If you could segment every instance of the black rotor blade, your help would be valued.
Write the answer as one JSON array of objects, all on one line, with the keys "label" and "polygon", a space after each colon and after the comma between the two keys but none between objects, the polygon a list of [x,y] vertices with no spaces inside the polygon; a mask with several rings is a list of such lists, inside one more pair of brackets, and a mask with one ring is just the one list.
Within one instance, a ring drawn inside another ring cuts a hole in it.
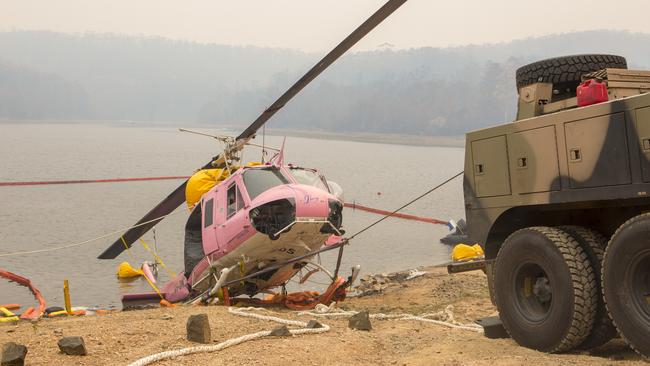
[{"label": "black rotor blade", "polygon": [[[270,106],[245,130],[238,136],[237,140],[250,138],[279,110],[297,94],[342,55],[391,14],[408,0],[390,0],[385,4],[349,35],[313,67]],[[97,258],[101,259],[114,259],[166,216],[172,212],[185,201],[185,193],[186,181],[150,211],[122,236],[118,239]],[[222,167],[222,163],[217,164],[218,160],[224,156],[220,154],[201,169]]]},{"label": "black rotor blade", "polygon": [[371,16],[353,32],[340,43],[313,67],[300,79],[258,117],[248,128],[237,137],[237,139],[243,139],[252,137],[270,118],[306,86],[349,49],[408,0],[390,0],[385,4]]},{"label": "black rotor blade", "polygon": [[135,224],[132,228],[128,230],[109,247],[104,252],[99,255],[98,259],[114,259],[133,243],[159,222],[167,215],[171,213],[185,201],[185,189],[187,181],[183,183]]},{"label": "black rotor blade", "polygon": [[[98,257],[98,259],[114,259],[124,251],[127,247],[131,247],[132,244],[152,228],[166,216],[173,212],[177,208],[185,202],[185,189],[188,181],[186,181],[177,188],[169,195],[136,223],[132,228],[128,230],[109,247],[102,253]],[[219,156],[216,156],[208,163],[204,165],[201,169],[216,168],[221,168],[223,164],[213,164],[213,162],[218,160]]]}]

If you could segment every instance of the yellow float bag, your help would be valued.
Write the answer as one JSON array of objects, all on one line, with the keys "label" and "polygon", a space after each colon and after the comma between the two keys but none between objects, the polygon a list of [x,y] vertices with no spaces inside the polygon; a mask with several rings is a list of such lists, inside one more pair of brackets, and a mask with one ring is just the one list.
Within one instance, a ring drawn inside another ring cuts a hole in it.
[{"label": "yellow float bag", "polygon": [[15,315],[14,313],[10,311],[6,308],[4,307],[0,307],[0,313],[4,314],[3,315],[3,316],[10,317],[14,317]]},{"label": "yellow float bag", "polygon": [[143,271],[138,269],[133,268],[128,262],[122,262],[119,266],[118,268],[117,275],[119,278],[130,278],[139,276],[144,275]]},{"label": "yellow float bag", "polygon": [[17,322],[19,319],[14,313],[3,307],[0,307],[0,313],[4,316],[0,317],[0,323],[9,322]]},{"label": "yellow float bag", "polygon": [[229,175],[228,171],[224,169],[203,169],[205,170],[200,170],[190,177],[186,186],[186,201],[189,208],[192,209],[198,201],[199,202],[202,196],[220,182],[226,179]]},{"label": "yellow float bag", "polygon": [[467,260],[476,259],[484,256],[484,252],[480,245],[476,244],[472,246],[464,244],[458,244],[453,248],[452,255],[452,260],[457,261],[463,261]]},{"label": "yellow float bag", "polygon": [[[229,177],[230,175],[229,171],[225,169],[204,169],[197,172],[189,178],[186,187],[186,202],[190,210],[199,202],[202,196],[216,185]],[[261,165],[261,162],[249,162],[245,165],[249,167]],[[240,166],[230,166],[232,172],[236,171]]]}]

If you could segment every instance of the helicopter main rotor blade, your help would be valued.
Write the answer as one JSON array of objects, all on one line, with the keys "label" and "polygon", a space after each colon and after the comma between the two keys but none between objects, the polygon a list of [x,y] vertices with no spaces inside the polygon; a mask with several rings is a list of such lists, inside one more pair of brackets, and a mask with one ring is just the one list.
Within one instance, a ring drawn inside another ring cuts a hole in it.
[{"label": "helicopter main rotor blade", "polygon": [[408,0],[390,0],[385,4],[371,16],[331,51],[313,67],[270,106],[245,130],[237,137],[238,140],[250,138],[279,110],[305,87],[342,55],[379,24]]},{"label": "helicopter main rotor blade", "polygon": [[[120,255],[126,248],[130,248],[133,243],[181,205],[185,202],[185,192],[187,181],[186,181],[178,187],[162,201],[137,222],[132,228],[128,230],[109,247],[102,253],[98,257],[98,259],[113,259]],[[218,161],[219,155],[210,162],[204,165],[201,169],[216,168],[223,168],[223,164],[213,164],[213,161]]]},{"label": "helicopter main rotor blade", "polygon": [[[390,0],[373,14],[313,67],[270,106],[247,128],[236,138],[237,142],[252,138],[259,129],[279,110],[297,94],[342,55],[391,14],[408,0]],[[185,195],[186,181],[150,211],[122,236],[118,239],[97,258],[101,259],[114,259],[166,216],[172,212],[185,201]],[[201,169],[216,168],[223,168],[226,157],[221,153],[213,158],[208,164],[204,165]],[[242,149],[244,144],[236,144],[235,148]]]},{"label": "helicopter main rotor blade", "polygon": [[133,243],[159,222],[167,215],[171,213],[185,201],[185,193],[186,181],[176,189],[135,224],[132,228],[128,230],[109,247],[104,252],[99,255],[98,259],[114,259]]}]

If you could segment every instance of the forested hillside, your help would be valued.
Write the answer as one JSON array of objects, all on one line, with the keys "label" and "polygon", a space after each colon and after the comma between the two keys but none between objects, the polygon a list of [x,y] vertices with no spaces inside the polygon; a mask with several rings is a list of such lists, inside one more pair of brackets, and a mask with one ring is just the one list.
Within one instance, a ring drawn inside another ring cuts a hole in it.
[{"label": "forested hillside", "polygon": [[[165,123],[172,125],[201,124],[215,126],[248,123],[323,55],[283,49],[209,45],[156,38],[144,38],[102,34],[69,35],[57,33],[20,31],[0,33],[0,120],[68,120],[135,121]],[[514,117],[516,91],[514,85],[514,72],[519,66],[541,58],[580,53],[613,53],[627,56],[629,66],[650,69],[650,35],[611,31],[593,31],[549,36],[491,45],[477,45],[449,48],[423,48],[397,51],[383,50],[347,54],[330,68],[272,120],[273,128],[311,129],[338,132],[367,132],[436,135],[455,135]]]}]

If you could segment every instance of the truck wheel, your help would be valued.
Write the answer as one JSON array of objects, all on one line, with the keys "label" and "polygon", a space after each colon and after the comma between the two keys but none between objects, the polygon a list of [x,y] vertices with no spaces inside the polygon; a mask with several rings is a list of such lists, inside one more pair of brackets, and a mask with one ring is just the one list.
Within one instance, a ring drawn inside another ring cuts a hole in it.
[{"label": "truck wheel", "polygon": [[650,357],[650,212],[632,218],[619,227],[611,239],[605,253],[603,264],[603,291],[606,304],[613,321],[622,337],[638,352],[646,357]]},{"label": "truck wheel", "polygon": [[523,66],[516,70],[516,81],[517,89],[532,84],[539,82],[554,83],[554,89],[563,90],[569,89],[575,92],[575,88],[579,85],[583,74],[608,68],[618,68],[627,69],[626,59],[622,56],[602,54],[586,54],[553,58],[539,61]]},{"label": "truck wheel", "polygon": [[607,311],[602,294],[600,283],[602,263],[604,253],[604,249],[607,245],[607,239],[599,233],[589,228],[578,226],[561,226],[560,229],[574,238],[581,246],[587,255],[594,271],[597,281],[597,308],[596,315],[592,330],[585,340],[577,347],[581,349],[588,349],[600,346],[617,336],[617,331],[610,318]]},{"label": "truck wheel", "polygon": [[595,274],[583,249],[571,236],[556,228],[544,227],[531,227],[516,231],[506,239],[497,256],[495,276],[495,296],[501,319],[506,329],[513,339],[523,346],[547,352],[560,352],[570,350],[583,342],[590,332],[595,318],[597,306],[597,286]]}]

